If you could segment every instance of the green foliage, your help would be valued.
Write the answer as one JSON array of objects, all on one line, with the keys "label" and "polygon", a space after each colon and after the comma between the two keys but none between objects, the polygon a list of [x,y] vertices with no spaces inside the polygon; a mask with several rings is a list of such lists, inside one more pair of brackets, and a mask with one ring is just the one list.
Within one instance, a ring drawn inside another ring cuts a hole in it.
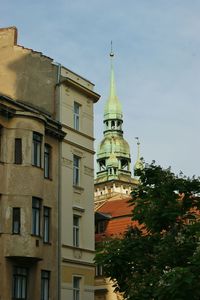
[{"label": "green foliage", "polygon": [[181,173],[178,177],[169,169],[163,169],[153,163],[146,166],[143,170],[139,170],[140,182],[139,186],[133,191],[130,205],[133,205],[133,220],[136,220],[139,224],[137,228],[129,228],[122,239],[112,239],[101,243],[97,251],[96,262],[103,265],[104,269],[105,275],[116,282],[115,286],[116,290],[124,293],[124,297],[128,299],[141,300],[146,299],[151,300],[182,300],[186,299],[195,300],[200,300],[200,224],[196,210],[200,209],[199,192],[200,194],[200,182],[199,178],[186,178]]}]

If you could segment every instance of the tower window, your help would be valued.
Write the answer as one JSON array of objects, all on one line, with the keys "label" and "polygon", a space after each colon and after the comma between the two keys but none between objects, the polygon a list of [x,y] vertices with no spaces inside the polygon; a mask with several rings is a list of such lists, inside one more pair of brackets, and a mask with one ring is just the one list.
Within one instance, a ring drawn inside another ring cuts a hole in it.
[{"label": "tower window", "polygon": [[99,170],[101,171],[105,170],[105,160],[100,160],[99,163]]},{"label": "tower window", "polygon": [[128,160],[124,159],[122,159],[121,162],[121,169],[124,170],[128,170],[129,166],[128,164]]}]

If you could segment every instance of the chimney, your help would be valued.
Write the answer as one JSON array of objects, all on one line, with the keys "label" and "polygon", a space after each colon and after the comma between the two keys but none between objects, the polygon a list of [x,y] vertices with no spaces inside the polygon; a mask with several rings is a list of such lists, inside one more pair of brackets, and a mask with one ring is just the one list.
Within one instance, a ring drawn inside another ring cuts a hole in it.
[{"label": "chimney", "polygon": [[13,26],[14,27],[0,28],[0,48],[9,47],[16,45],[17,45],[17,28]]}]

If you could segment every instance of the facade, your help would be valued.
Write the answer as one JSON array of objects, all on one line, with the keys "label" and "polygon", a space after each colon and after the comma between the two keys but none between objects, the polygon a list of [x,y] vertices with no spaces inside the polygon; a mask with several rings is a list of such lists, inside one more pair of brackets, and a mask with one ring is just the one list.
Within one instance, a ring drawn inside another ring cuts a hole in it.
[{"label": "facade", "polygon": [[[123,135],[123,131],[122,127],[123,123],[123,118],[121,104],[116,93],[113,64],[114,53],[110,52],[111,62],[110,91],[104,110],[104,137],[100,144],[97,153],[97,161],[98,169],[95,181],[95,239],[96,243],[100,243],[102,240],[113,237],[121,237],[129,225],[135,225],[131,220],[131,211],[132,209],[127,202],[131,198],[130,193],[138,183],[138,179],[131,176],[131,159],[129,146]],[[95,300],[116,300],[123,299],[122,295],[116,294],[109,279],[104,277],[102,266],[96,266],[95,289]],[[138,150],[137,159],[135,165],[135,169],[142,168],[142,162],[139,151],[140,144],[138,139]]]},{"label": "facade", "polygon": [[94,264],[93,260],[94,256],[94,160],[94,150],[93,145],[94,141],[93,132],[93,104],[99,99],[99,95],[93,92],[93,84],[63,67],[61,69],[61,76],[59,88],[60,98],[60,119],[63,129],[66,133],[66,137],[63,141],[61,151],[61,213],[61,275],[61,299],[79,299],[72,295],[80,294],[80,299],[87,300],[94,300]]},{"label": "facade", "polygon": [[58,156],[60,140],[64,137],[60,124],[45,114],[24,104],[18,102],[4,96],[0,96],[0,208],[0,271],[2,275],[0,283],[0,299],[49,299],[50,294],[52,299],[57,299],[58,295],[58,244],[57,240],[58,224]]},{"label": "facade", "polygon": [[[49,119],[60,123],[65,136],[59,143],[57,155],[58,161],[58,173],[56,185],[58,197],[53,201],[57,200],[57,204],[58,226],[55,225],[57,232],[57,257],[58,261],[57,282],[55,288],[57,292],[57,296],[50,295],[48,299],[69,299],[94,300],[94,266],[93,262],[94,252],[94,223],[93,210],[94,174],[93,158],[94,152],[93,145],[94,141],[93,132],[93,105],[101,97],[93,91],[94,86],[91,82],[61,65],[56,63],[50,58],[40,53],[24,47],[17,44],[17,30],[13,27],[8,28],[0,29],[0,93],[9,97],[31,108],[35,108],[49,117]],[[33,182],[37,187],[37,182],[36,177],[32,177]],[[46,193],[53,195],[47,187]]]}]

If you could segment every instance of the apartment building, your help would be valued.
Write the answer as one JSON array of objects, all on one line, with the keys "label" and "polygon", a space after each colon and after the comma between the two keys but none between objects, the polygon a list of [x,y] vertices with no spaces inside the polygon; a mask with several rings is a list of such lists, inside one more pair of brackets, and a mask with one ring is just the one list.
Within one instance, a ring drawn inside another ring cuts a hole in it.
[{"label": "apartment building", "polygon": [[59,142],[63,139],[64,134],[59,123],[39,111],[5,96],[0,96],[0,273],[2,274],[0,282],[0,299],[51,299],[57,299],[58,295],[58,243],[57,239],[58,225],[58,162]]},{"label": "apartment building", "polygon": [[[100,96],[94,92],[94,84],[81,76],[61,65],[56,63],[50,58],[39,52],[24,47],[17,44],[17,31],[15,27],[0,29],[0,93],[32,109],[37,109],[48,117],[48,119],[61,125],[63,139],[59,139],[59,146],[53,161],[58,159],[58,170],[55,174],[57,194],[56,199],[48,186],[45,190],[49,197],[49,201],[53,197],[56,202],[58,221],[58,226],[55,225],[57,246],[57,264],[58,268],[57,275],[57,296],[51,295],[45,295],[45,299],[75,299],[90,300],[94,299],[94,266],[93,262],[94,252],[94,217],[93,210],[94,174],[93,157],[94,153],[93,112],[93,105],[99,100]],[[34,184],[37,188],[37,174],[31,178],[30,187],[27,183],[27,192]],[[38,299],[31,295],[20,299]],[[27,290],[31,289],[30,281],[27,281]],[[49,259],[49,263],[54,265],[54,261]],[[48,150],[44,148],[47,157]],[[44,171],[44,165],[39,169]],[[21,256],[25,258],[22,250]],[[23,242],[19,247],[23,247]]]}]

